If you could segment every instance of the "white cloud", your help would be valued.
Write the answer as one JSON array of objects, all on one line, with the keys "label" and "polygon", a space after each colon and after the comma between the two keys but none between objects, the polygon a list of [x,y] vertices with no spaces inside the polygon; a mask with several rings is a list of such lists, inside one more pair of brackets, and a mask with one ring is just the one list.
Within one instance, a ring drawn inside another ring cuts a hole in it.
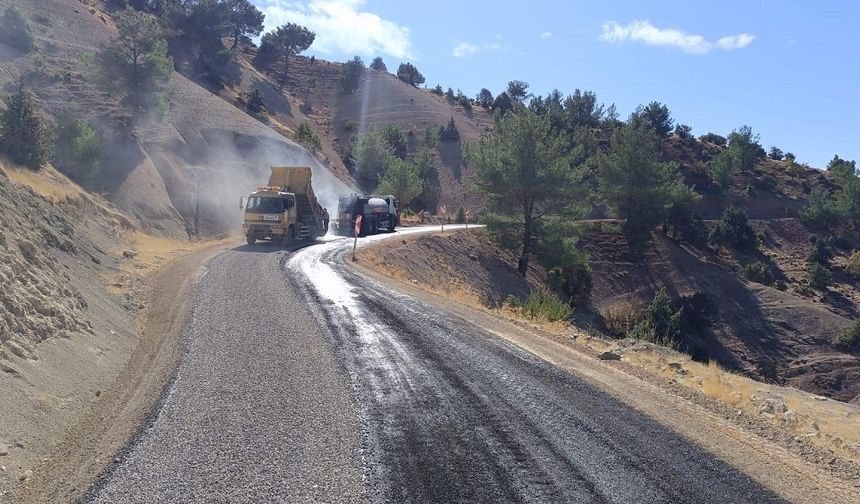
[{"label": "white cloud", "polygon": [[404,59],[414,59],[411,47],[410,32],[408,28],[369,12],[362,12],[361,9],[367,0],[312,0],[304,2],[298,2],[287,0],[266,0],[266,4],[260,8],[265,15],[266,32],[278,26],[291,22],[306,26],[317,34],[312,48],[324,54],[339,53],[373,56],[381,53]]},{"label": "white cloud", "polygon": [[452,51],[452,55],[459,58],[463,57],[470,56],[477,52],[479,48],[475,45],[466,42],[462,42],[454,47]]},{"label": "white cloud", "polygon": [[551,38],[553,35],[553,33],[549,31],[546,31],[540,34],[540,36],[541,38],[546,39]]},{"label": "white cloud", "polygon": [[[461,42],[452,48],[452,56],[460,58],[472,56],[479,52],[510,52],[511,48],[509,45],[498,42],[489,43],[481,46],[465,42]],[[497,36],[496,39],[500,40],[501,36]]]},{"label": "white cloud", "polygon": [[705,54],[716,48],[727,50],[739,49],[745,47],[751,43],[755,37],[745,33],[722,37],[715,43],[708,41],[703,35],[688,34],[682,31],[674,29],[663,29],[656,27],[646,20],[637,20],[623,26],[614,21],[603,24],[601,38],[606,42],[617,44],[629,41],[639,42],[653,46],[675,48],[691,54]]},{"label": "white cloud", "polygon": [[721,49],[732,50],[743,48],[749,45],[754,40],[755,36],[743,33],[738,35],[728,36],[719,39],[717,43]]}]

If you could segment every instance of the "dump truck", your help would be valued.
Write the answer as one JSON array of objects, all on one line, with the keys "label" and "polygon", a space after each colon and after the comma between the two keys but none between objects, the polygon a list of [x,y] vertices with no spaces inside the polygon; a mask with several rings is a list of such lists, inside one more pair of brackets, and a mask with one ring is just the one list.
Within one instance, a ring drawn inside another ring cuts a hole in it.
[{"label": "dump truck", "polygon": [[249,245],[253,245],[257,240],[267,239],[288,244],[298,239],[310,241],[326,234],[328,225],[328,213],[317,201],[311,182],[312,173],[310,167],[272,167],[267,185],[259,187],[247,197],[241,197],[240,208],[244,210],[243,232]]},{"label": "dump truck", "polygon": [[396,199],[393,195],[378,196],[380,195],[365,196],[354,194],[340,196],[337,217],[335,224],[335,233],[342,235],[351,236],[354,232],[355,221],[358,216],[362,215],[362,224],[359,236],[365,236],[375,234],[384,231],[392,233],[399,224],[399,218]]}]

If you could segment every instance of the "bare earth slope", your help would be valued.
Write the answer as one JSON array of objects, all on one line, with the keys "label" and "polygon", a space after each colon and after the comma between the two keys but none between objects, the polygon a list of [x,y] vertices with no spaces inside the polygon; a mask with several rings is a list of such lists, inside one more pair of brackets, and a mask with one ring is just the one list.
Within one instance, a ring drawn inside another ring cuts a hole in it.
[{"label": "bare earth slope", "polygon": [[[152,122],[135,137],[116,136],[117,99],[99,92],[87,78],[87,70],[80,62],[109,40],[115,33],[109,16],[102,11],[100,2],[89,8],[74,0],[39,0],[18,6],[33,20],[38,37],[38,50],[24,56],[4,46],[0,54],[0,85],[8,91],[22,76],[53,116],[69,105],[75,108],[86,118],[100,125],[107,139],[98,191],[140,219],[141,224],[173,237],[218,233],[237,223],[236,201],[265,179],[270,165],[308,165],[313,167],[318,193],[326,201],[347,187],[331,175],[326,167],[302,148],[227,102],[178,74],[170,80],[171,108],[165,122]],[[0,0],[0,10],[11,4],[10,0]]]},{"label": "bare earth slope", "polygon": [[[48,455],[68,427],[76,421],[110,382],[133,348],[136,340],[133,323],[122,296],[108,291],[107,278],[118,273],[123,259],[114,249],[127,231],[128,220],[71,185],[55,172],[37,175],[48,196],[38,194],[26,186],[14,183],[0,170],[0,347],[0,453],[8,452],[0,457],[0,495],[4,494],[16,478],[24,478],[37,461]],[[8,168],[11,178],[27,178],[35,176]]]}]

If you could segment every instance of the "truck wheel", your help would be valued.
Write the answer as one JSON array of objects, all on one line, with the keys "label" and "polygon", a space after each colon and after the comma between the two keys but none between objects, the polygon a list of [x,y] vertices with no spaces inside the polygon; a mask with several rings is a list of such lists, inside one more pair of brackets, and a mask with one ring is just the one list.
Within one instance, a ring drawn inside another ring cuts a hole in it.
[{"label": "truck wheel", "polygon": [[256,241],[256,240],[255,236],[251,235],[247,235],[249,236],[246,236],[246,243],[249,245],[254,245]]}]

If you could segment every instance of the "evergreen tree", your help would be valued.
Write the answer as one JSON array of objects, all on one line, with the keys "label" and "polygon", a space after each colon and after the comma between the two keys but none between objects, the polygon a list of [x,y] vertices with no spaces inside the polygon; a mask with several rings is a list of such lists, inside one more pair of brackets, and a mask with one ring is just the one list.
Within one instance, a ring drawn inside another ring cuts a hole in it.
[{"label": "evergreen tree", "polygon": [[173,69],[172,59],[167,55],[167,45],[161,28],[156,19],[146,14],[128,9],[114,17],[118,33],[117,37],[96,55],[98,79],[103,87],[122,96],[122,102],[133,116],[140,116],[147,112],[155,112],[160,115],[167,111],[168,105],[167,83]]},{"label": "evergreen tree", "polygon": [[477,103],[484,108],[488,109],[493,105],[494,98],[491,92],[487,88],[482,88],[478,94],[476,98]]},{"label": "evergreen tree", "polygon": [[33,49],[35,45],[35,38],[32,32],[28,19],[13,5],[5,10],[3,15],[0,19],[0,42],[4,43],[23,52],[27,52]]},{"label": "evergreen tree", "polygon": [[227,4],[230,12],[230,26],[233,39],[232,49],[236,49],[241,37],[254,37],[259,36],[263,29],[263,25],[265,17],[261,11],[248,0],[227,0]]},{"label": "evergreen tree", "polygon": [[75,181],[83,185],[91,183],[93,178],[98,171],[101,142],[97,133],[83,120],[77,117],[70,109],[66,109],[59,117],[55,135],[54,156],[54,163],[58,169]]},{"label": "evergreen tree", "polygon": [[361,78],[365,71],[365,67],[363,62],[359,56],[355,56],[353,59],[345,63],[342,68],[342,74],[341,83],[344,93],[351,94],[358,88]]},{"label": "evergreen tree", "polygon": [[290,58],[306,50],[313,44],[316,34],[305,27],[292,23],[288,23],[264,35],[261,40],[261,51],[272,54],[276,57],[282,58],[283,62],[283,69],[281,75],[281,80],[286,81],[289,74],[289,66]]},{"label": "evergreen tree", "polygon": [[48,159],[48,147],[47,134],[35,100],[27,88],[22,83],[16,92],[5,100],[5,108],[0,115],[0,152],[8,158],[11,162],[34,170],[39,169]]},{"label": "evergreen tree", "polygon": [[410,63],[401,63],[397,72],[397,76],[400,80],[413,86],[417,86],[425,82],[425,78],[417,68]]},{"label": "evergreen tree", "polygon": [[383,72],[387,72],[387,67],[380,56],[375,57],[370,65],[371,69]]},{"label": "evergreen tree", "polygon": [[668,209],[677,202],[692,199],[692,190],[683,184],[675,162],[661,162],[659,140],[655,131],[632,118],[626,125],[612,134],[610,154],[600,156],[598,174],[600,192],[603,198],[623,221],[622,230],[633,252],[642,252],[656,226],[665,219]]},{"label": "evergreen tree", "polygon": [[390,194],[394,196],[402,207],[406,207],[417,197],[423,192],[423,185],[416,166],[412,163],[397,158],[393,158],[386,172],[382,177],[376,192],[379,194]]},{"label": "evergreen tree", "polygon": [[572,170],[564,152],[565,142],[559,135],[553,134],[548,120],[525,108],[521,107],[498,121],[493,131],[484,133],[479,141],[467,149],[468,161],[475,169],[479,179],[479,187],[491,209],[502,213],[515,219],[520,230],[520,256],[517,269],[520,274],[525,275],[536,244],[536,237],[544,218],[570,210],[582,187],[582,178],[577,170]]}]

